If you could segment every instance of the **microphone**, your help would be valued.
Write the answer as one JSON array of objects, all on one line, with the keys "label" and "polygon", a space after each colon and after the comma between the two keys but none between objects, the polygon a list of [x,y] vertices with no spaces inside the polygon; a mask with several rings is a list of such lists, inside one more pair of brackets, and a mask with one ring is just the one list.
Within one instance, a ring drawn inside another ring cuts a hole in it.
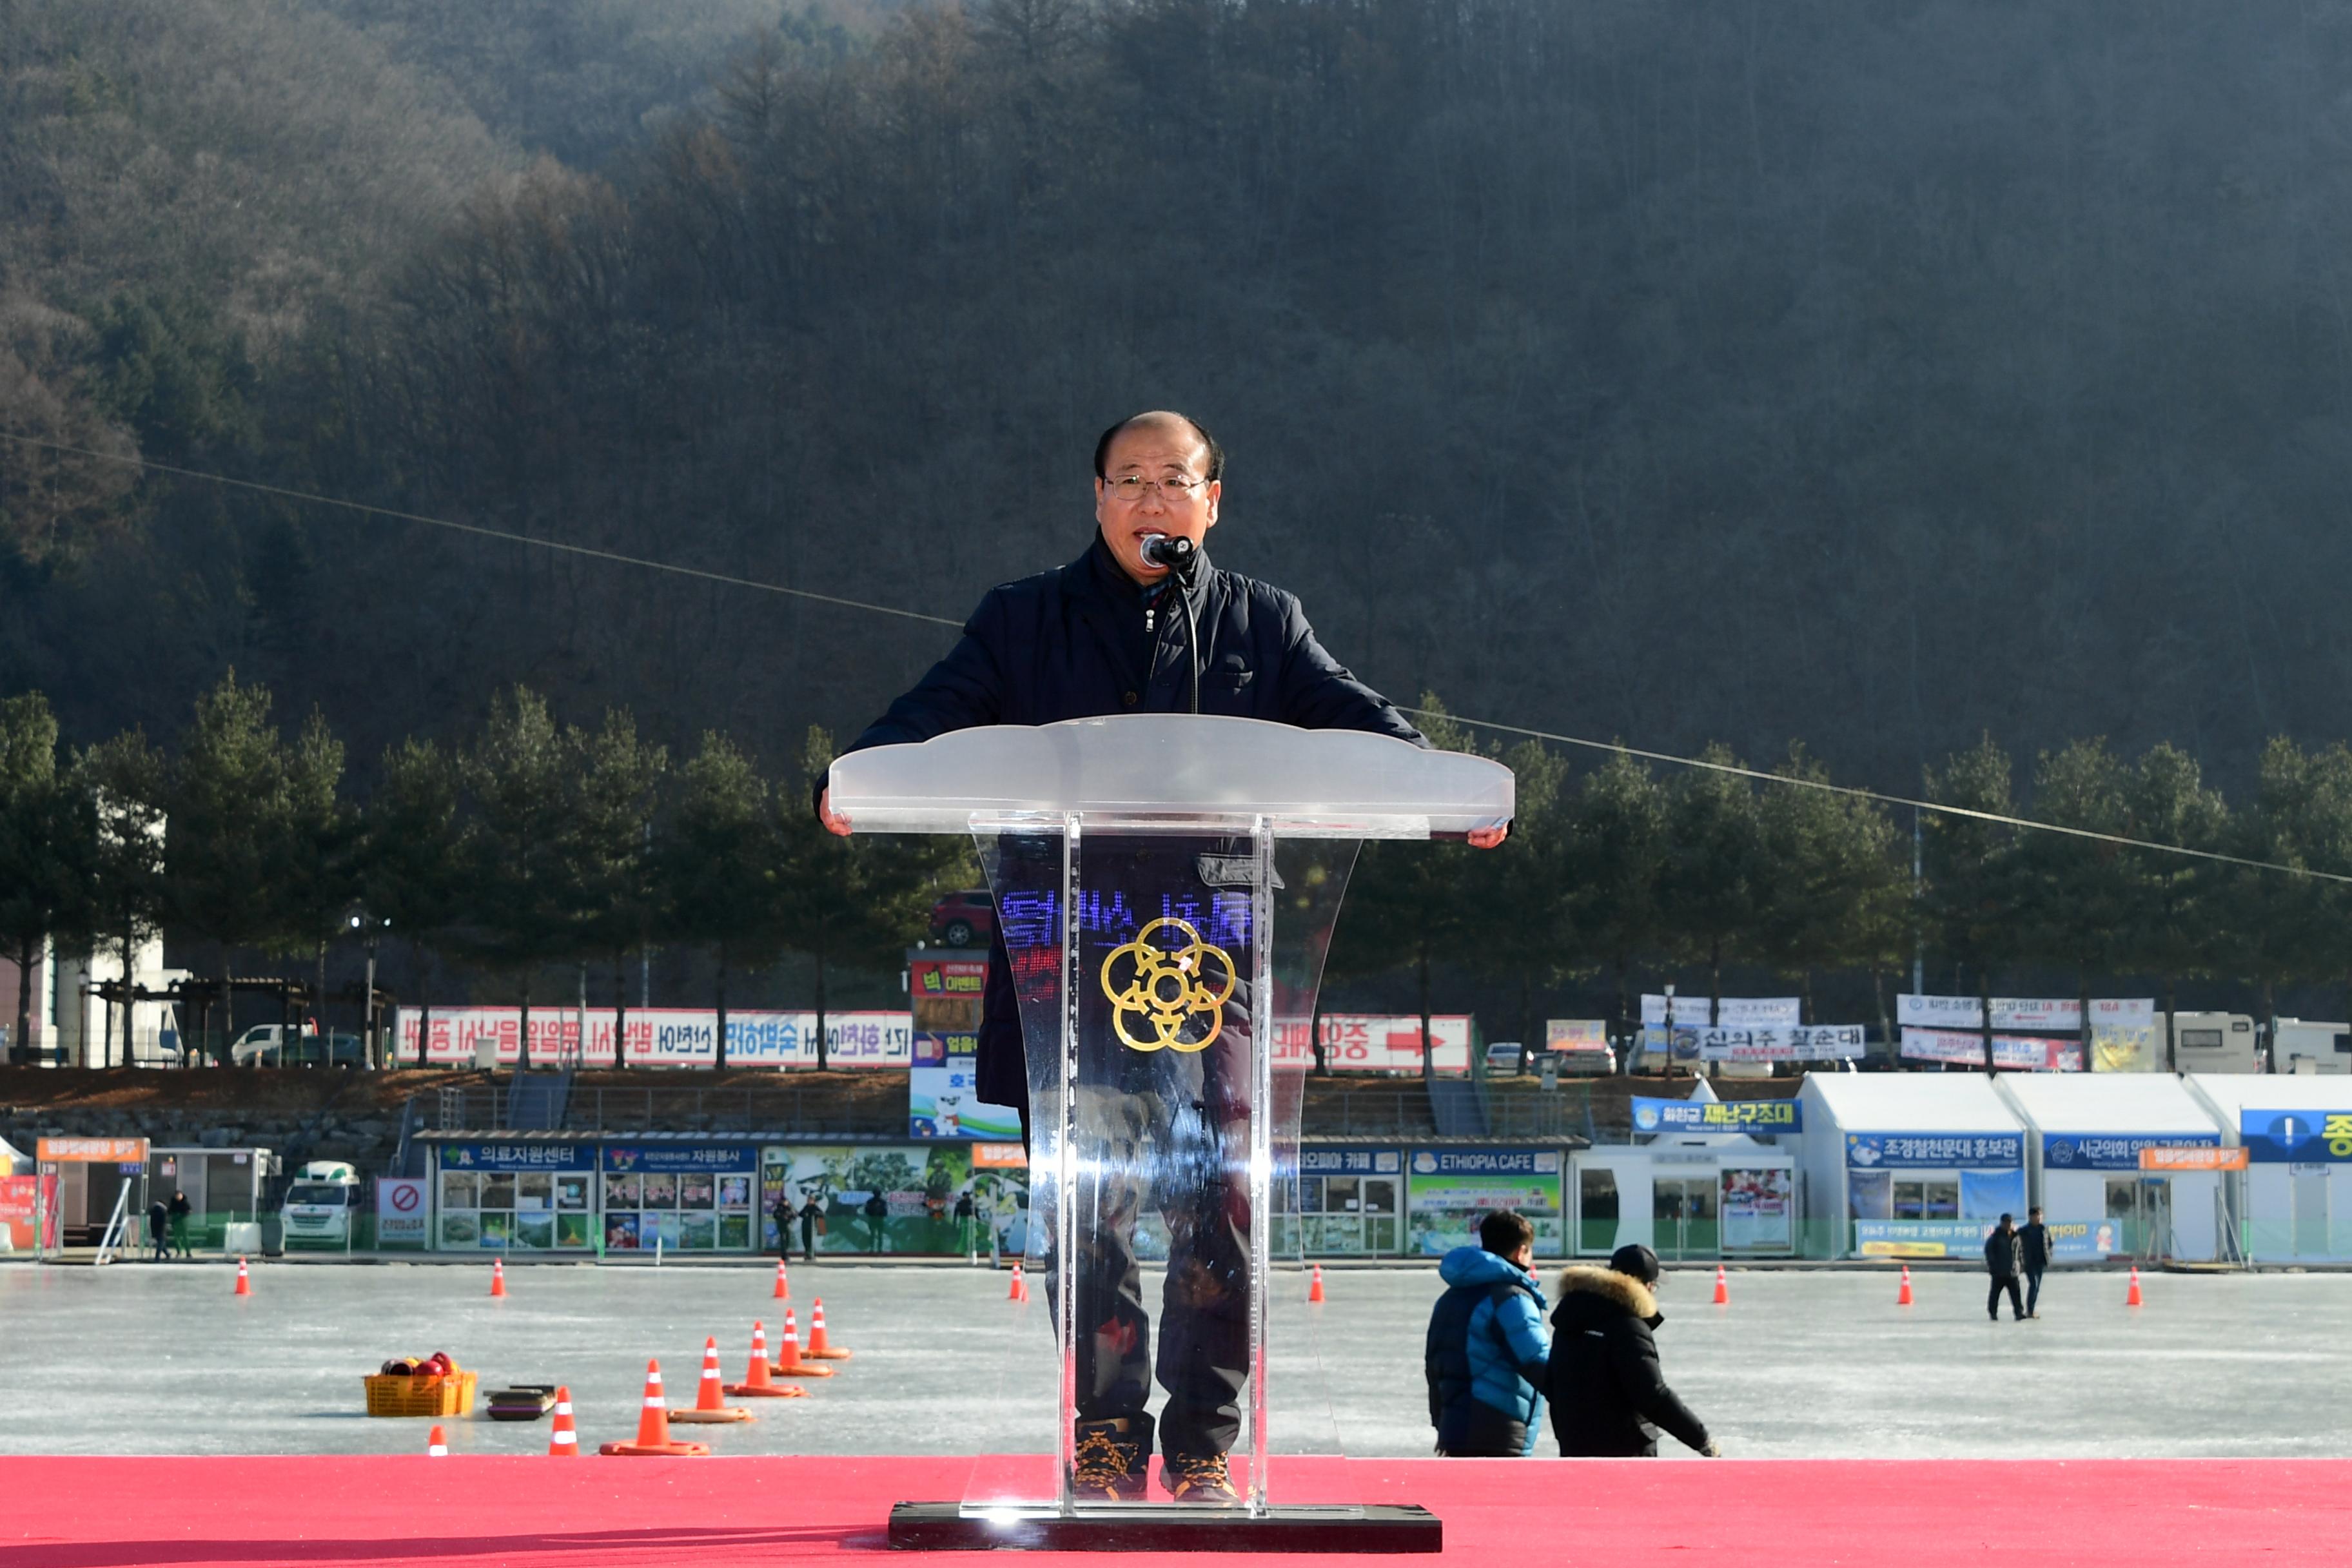
[{"label": "microphone", "polygon": [[1141,543],[1141,555],[1146,563],[1168,568],[1180,577],[1188,577],[1198,558],[1198,547],[1191,539],[1160,533],[1144,535]]}]

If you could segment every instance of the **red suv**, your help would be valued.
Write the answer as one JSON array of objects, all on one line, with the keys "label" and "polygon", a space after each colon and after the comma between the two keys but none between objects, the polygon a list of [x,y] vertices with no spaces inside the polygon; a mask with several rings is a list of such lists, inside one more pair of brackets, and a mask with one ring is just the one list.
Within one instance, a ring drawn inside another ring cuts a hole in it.
[{"label": "red suv", "polygon": [[996,930],[996,912],[992,894],[984,890],[959,891],[938,901],[931,914],[930,936],[950,947],[966,947],[986,943]]}]

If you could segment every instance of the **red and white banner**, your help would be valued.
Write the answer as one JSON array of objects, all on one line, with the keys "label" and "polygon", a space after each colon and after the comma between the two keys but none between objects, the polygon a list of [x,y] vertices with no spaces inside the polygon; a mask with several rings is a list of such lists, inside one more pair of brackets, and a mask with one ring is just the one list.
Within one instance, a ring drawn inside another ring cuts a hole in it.
[{"label": "red and white banner", "polygon": [[[629,1066],[711,1067],[715,1064],[718,1016],[715,1010],[653,1008],[627,1012],[625,1040]],[[728,1065],[731,1068],[815,1068],[814,1012],[730,1011],[728,1016]],[[434,1008],[425,1060],[436,1065],[463,1066],[475,1062],[477,1043],[489,1041],[500,1067],[520,1061],[520,1009],[516,1007]],[[837,1068],[907,1068],[911,1065],[910,1017],[906,1012],[828,1013],[826,1020],[827,1066]],[[614,1065],[614,1009],[588,1008],[586,1046],[580,1041],[581,1013],[575,1009],[533,1007],[530,1019],[530,1060],[534,1067],[593,1068]],[[397,1008],[394,1023],[400,1065],[415,1063],[424,1009]]]},{"label": "red and white banner", "polygon": [[[1327,1065],[1331,1070],[1421,1073],[1422,1060],[1419,1017],[1326,1015],[1320,1019]],[[1471,1017],[1465,1015],[1433,1015],[1429,1026],[1434,1047],[1433,1071],[1440,1073],[1467,1074],[1470,1064]],[[1305,1019],[1276,1020],[1274,1067],[1305,1072],[1315,1065]]]},{"label": "red and white banner", "polygon": [[[1998,997],[1990,998],[1991,1027],[1997,1031],[2024,1032],[2045,1031],[2079,1033],[2083,1026],[2082,1003],[2074,997],[2047,999]],[[1897,997],[1897,1025],[1936,1029],[1967,1029],[1983,1026],[1984,1005],[1976,997],[1904,994]]]},{"label": "red and white banner", "polygon": [[[2077,1072],[2084,1070],[2080,1039],[1995,1035],[1992,1040],[1994,1066],[2002,1070]],[[1906,1027],[1901,1030],[1900,1056],[1904,1058],[1982,1066],[1984,1061],[1984,1037],[1980,1034]]]}]

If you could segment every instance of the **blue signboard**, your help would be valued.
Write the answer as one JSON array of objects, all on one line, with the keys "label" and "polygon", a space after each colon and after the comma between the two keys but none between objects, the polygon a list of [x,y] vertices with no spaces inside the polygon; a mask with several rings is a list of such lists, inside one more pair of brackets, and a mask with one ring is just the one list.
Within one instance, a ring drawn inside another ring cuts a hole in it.
[{"label": "blue signboard", "polygon": [[2352,1161],[2352,1110],[2288,1110],[2247,1109],[2241,1110],[2241,1136],[2251,1163],[2317,1163]]},{"label": "blue signboard", "polygon": [[1719,1133],[1724,1132],[1792,1134],[1802,1131],[1801,1103],[1794,1098],[1727,1102],[1686,1100],[1636,1097],[1632,1100],[1632,1125],[1636,1133],[1686,1132]]},{"label": "blue signboard", "polygon": [[2138,1171],[2141,1149],[2150,1147],[2218,1147],[2220,1133],[2175,1133],[2155,1134],[2043,1134],[2042,1154],[2045,1170]]},{"label": "blue signboard", "polygon": [[713,1145],[652,1145],[606,1146],[604,1151],[604,1170],[614,1172],[683,1173],[693,1172],[749,1172],[757,1170],[758,1146],[748,1142]]},{"label": "blue signboard", "polygon": [[2012,1132],[1979,1133],[1850,1133],[1846,1135],[1846,1163],[1853,1168],[2005,1168],[2023,1165],[2022,1134]]},{"label": "blue signboard", "polygon": [[593,1164],[593,1145],[572,1142],[519,1142],[515,1143],[452,1143],[440,1145],[439,1164],[442,1170],[516,1171],[560,1170],[586,1170]]}]

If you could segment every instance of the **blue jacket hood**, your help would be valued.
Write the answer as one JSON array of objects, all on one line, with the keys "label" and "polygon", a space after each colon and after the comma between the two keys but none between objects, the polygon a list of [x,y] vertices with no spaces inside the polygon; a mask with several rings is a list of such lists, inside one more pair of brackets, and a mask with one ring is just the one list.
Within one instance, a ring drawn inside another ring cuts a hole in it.
[{"label": "blue jacket hood", "polygon": [[1506,1258],[1477,1246],[1465,1246],[1450,1250],[1440,1262],[1440,1279],[1449,1287],[1513,1283],[1532,1283],[1532,1276]]}]

